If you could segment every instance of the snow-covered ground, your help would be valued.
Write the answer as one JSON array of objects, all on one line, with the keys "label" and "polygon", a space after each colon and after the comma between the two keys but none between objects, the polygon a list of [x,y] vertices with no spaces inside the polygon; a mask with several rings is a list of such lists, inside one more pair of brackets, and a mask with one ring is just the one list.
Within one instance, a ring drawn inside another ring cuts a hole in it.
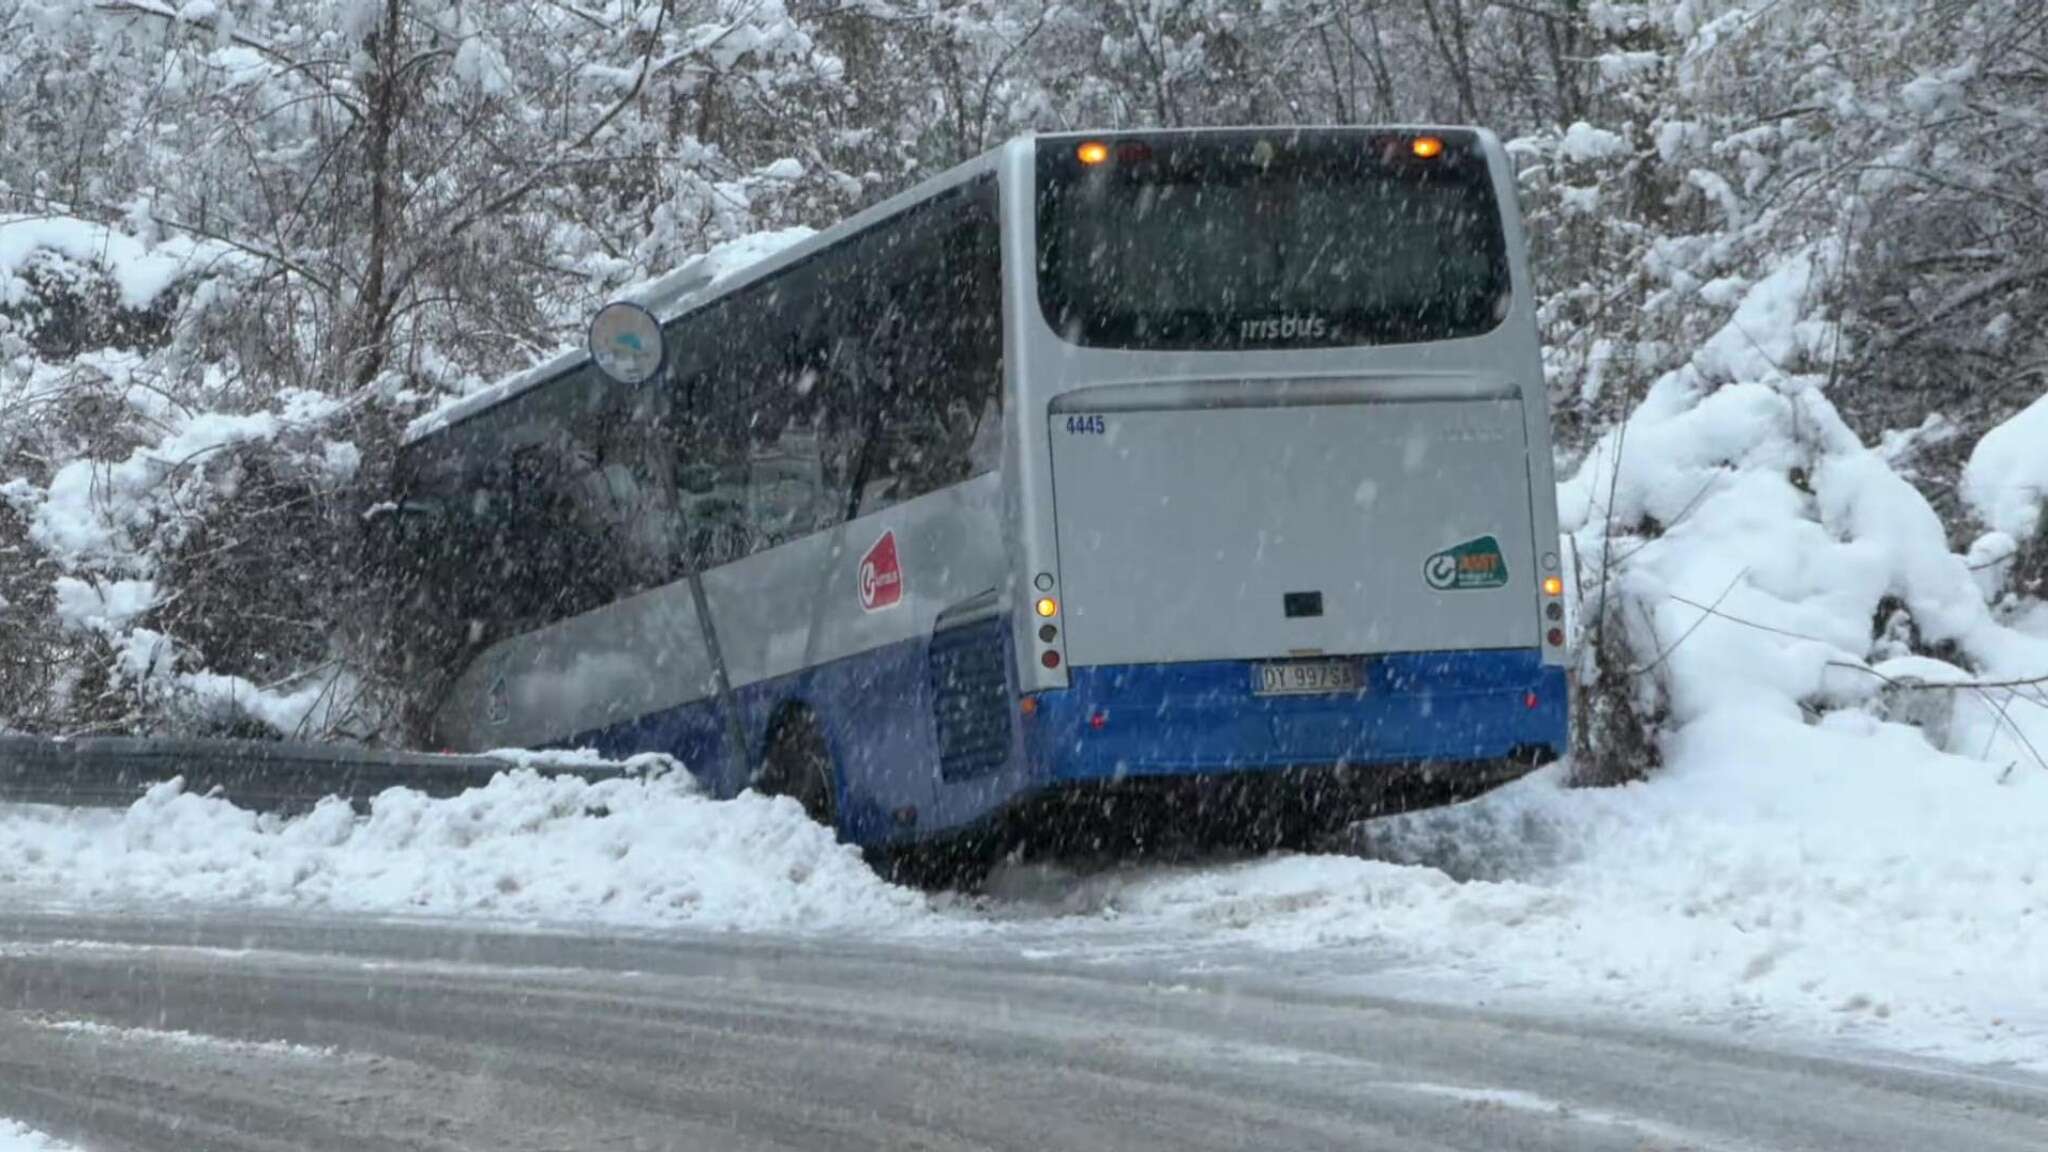
[{"label": "snow-covered ground", "polygon": [[72,1147],[14,1121],[0,1118],[0,1152],[72,1152]]},{"label": "snow-covered ground", "polygon": [[1566,790],[1554,768],[1463,807],[1374,823],[1369,858],[1297,855],[1200,868],[1145,868],[1029,881],[1025,896],[1050,919],[1013,926],[1022,943],[1051,960],[1176,953],[1194,967],[1247,965],[1252,954],[1279,954],[1329,988],[1584,1011],[1847,1040],[1945,1058],[2048,1067],[2048,873],[2039,850],[2048,801],[2048,779],[2020,791],[1992,784],[1984,763],[1928,755],[1913,733],[1842,722],[1698,728],[1678,741],[1671,761],[1653,782],[1606,790]]},{"label": "snow-covered ground", "polygon": [[1359,831],[1368,858],[1289,856],[1187,867],[1132,867],[1082,875],[1026,867],[999,874],[983,898],[931,897],[887,884],[785,799],[709,800],[681,777],[587,783],[517,770],[476,793],[441,801],[394,789],[363,817],[336,803],[287,822],[161,785],[126,812],[0,808],[0,881],[10,902],[79,907],[256,906],[320,912],[478,917],[497,922],[843,933],[1006,944],[1054,963],[1168,958],[1201,970],[1285,960],[1354,990],[1580,1009],[1841,1038],[1934,1056],[2048,1066],[2048,872],[2039,849],[2048,820],[2048,770],[2015,771],[1931,750],[1916,730],[1841,712],[1817,724],[1755,716],[1694,723],[1671,741],[1666,765],[1651,781],[1616,789],[1565,789],[1555,768],[1462,807],[1374,821]]},{"label": "snow-covered ground", "polygon": [[458,798],[437,801],[403,788],[379,795],[366,817],[335,799],[294,820],[254,814],[218,798],[187,794],[176,781],[156,786],[126,812],[21,806],[0,809],[0,883],[18,903],[135,907],[165,902],[572,921],[639,927],[689,926],[753,930],[889,929],[924,914],[924,897],[881,881],[854,850],[808,819],[794,801],[748,795],[722,804],[706,798],[685,773],[598,783],[520,768]]}]

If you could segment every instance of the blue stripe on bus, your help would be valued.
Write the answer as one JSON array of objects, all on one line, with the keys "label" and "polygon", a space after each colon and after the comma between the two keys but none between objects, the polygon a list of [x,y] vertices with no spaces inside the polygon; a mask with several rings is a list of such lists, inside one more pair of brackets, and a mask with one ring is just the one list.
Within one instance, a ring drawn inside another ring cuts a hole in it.
[{"label": "blue stripe on bus", "polygon": [[[1035,714],[1009,724],[1007,762],[991,770],[978,765],[971,779],[942,780],[929,640],[899,642],[736,690],[752,762],[757,762],[772,718],[786,704],[803,703],[820,719],[838,776],[839,831],[850,842],[868,846],[928,837],[971,823],[1009,802],[1060,784],[1144,776],[1233,774],[1340,763],[1357,765],[1495,760],[1544,748],[1559,756],[1566,750],[1567,696],[1563,668],[1544,665],[1535,649],[1394,654],[1363,658],[1364,691],[1352,696],[1254,696],[1252,660],[1072,668],[1068,690],[1040,693]],[[712,700],[703,700],[565,741],[615,755],[654,750],[676,755],[719,797],[735,795],[749,783],[725,755],[723,722]],[[999,622],[986,633],[1008,655],[1008,624]],[[896,818],[909,808],[918,812],[914,823]]]},{"label": "blue stripe on bus", "polygon": [[1075,668],[1067,691],[1042,694],[1027,737],[1028,753],[1050,783],[1133,776],[1216,774],[1338,763],[1357,765],[1494,760],[1540,748],[1562,755],[1568,718],[1564,669],[1543,664],[1538,649],[1394,654],[1364,658],[1362,693],[1258,697],[1253,690],[1256,662],[1232,661]]}]

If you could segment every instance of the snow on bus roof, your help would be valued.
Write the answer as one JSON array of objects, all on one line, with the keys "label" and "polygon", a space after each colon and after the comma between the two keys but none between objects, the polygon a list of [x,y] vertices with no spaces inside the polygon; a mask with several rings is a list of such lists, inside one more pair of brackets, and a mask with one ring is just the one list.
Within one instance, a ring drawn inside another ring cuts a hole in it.
[{"label": "snow on bus roof", "polygon": [[[634,284],[615,295],[614,299],[642,304],[665,323],[682,313],[709,289],[816,234],[812,228],[798,227],[750,234],[716,246],[668,273]],[[547,360],[444,403],[410,422],[403,439],[410,444],[549,381],[589,359],[587,350],[579,346],[566,349]]]}]

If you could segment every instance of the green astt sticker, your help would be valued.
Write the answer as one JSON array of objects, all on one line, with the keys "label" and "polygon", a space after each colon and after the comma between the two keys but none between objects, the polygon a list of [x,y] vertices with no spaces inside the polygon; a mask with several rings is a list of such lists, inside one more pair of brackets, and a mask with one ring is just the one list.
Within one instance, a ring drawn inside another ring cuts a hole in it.
[{"label": "green astt sticker", "polygon": [[1503,555],[1495,536],[1485,535],[1430,555],[1424,562],[1423,575],[1428,586],[1439,591],[1501,588],[1508,584],[1509,574]]}]

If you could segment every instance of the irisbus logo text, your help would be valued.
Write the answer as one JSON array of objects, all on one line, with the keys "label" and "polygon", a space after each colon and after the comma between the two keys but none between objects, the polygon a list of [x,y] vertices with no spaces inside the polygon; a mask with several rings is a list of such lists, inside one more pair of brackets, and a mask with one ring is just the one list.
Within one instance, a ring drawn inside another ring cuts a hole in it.
[{"label": "irisbus logo text", "polygon": [[1325,317],[1313,315],[1301,316],[1290,315],[1241,321],[1240,338],[1246,340],[1268,340],[1302,338],[1318,338],[1327,334],[1328,326]]}]

